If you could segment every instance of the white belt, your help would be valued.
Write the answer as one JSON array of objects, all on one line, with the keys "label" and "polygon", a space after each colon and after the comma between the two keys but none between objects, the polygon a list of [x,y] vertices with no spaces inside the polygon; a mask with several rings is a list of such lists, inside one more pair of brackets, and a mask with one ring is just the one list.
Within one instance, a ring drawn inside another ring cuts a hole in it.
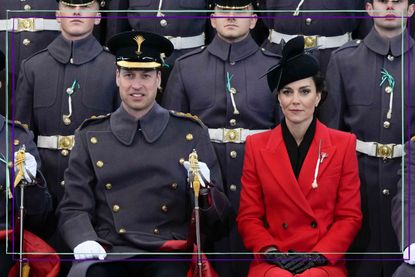
[{"label": "white belt", "polygon": [[403,145],[401,144],[382,144],[375,142],[366,142],[359,140],[357,140],[356,151],[373,157],[383,158],[384,160],[389,159],[402,157],[403,153]]},{"label": "white belt", "polygon": [[38,136],[37,139],[37,146],[40,148],[63,150],[63,149],[70,150],[72,149],[75,143],[74,135],[64,136],[57,135],[55,136]]},{"label": "white belt", "polygon": [[269,130],[252,130],[240,128],[230,129],[223,128],[213,129],[210,128],[208,129],[211,142],[218,143],[244,143],[246,140],[247,136],[254,134],[260,133]]},{"label": "white belt", "polygon": [[[320,49],[337,48],[341,46],[351,40],[351,33],[347,33],[342,35],[328,37],[315,35],[307,36],[304,35],[305,44],[305,48],[309,48],[316,47]],[[298,36],[296,35],[291,35],[279,33],[272,29],[270,29],[270,34],[268,38],[270,42],[280,44],[283,39],[286,42]]]},{"label": "white belt", "polygon": [[188,37],[181,37],[165,36],[173,45],[175,50],[187,49],[192,48],[203,46],[205,43],[205,33],[202,33],[202,34],[194,36]]},{"label": "white belt", "polygon": [[60,24],[54,19],[32,18],[13,18],[9,19],[4,19],[0,20],[0,31],[19,32],[26,31],[30,32],[45,31],[60,31]]}]

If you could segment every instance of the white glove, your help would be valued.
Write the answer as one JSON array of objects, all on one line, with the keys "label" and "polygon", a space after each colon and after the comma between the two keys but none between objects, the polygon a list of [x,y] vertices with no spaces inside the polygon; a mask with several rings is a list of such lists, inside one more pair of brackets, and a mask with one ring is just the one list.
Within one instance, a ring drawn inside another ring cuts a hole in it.
[{"label": "white glove", "polygon": [[76,260],[87,259],[97,258],[100,260],[104,260],[107,255],[107,254],[105,250],[98,242],[90,240],[88,240],[77,245],[74,249],[74,255]]},{"label": "white glove", "polygon": [[[30,183],[31,182],[33,181],[29,175],[28,172],[35,178],[36,177],[37,169],[37,163],[35,157],[31,154],[27,152],[25,152],[25,161],[23,169],[24,175],[25,180]],[[16,174],[18,172],[19,168],[19,167],[17,164],[17,159],[16,161],[17,156],[17,152],[14,153],[15,164],[16,162],[14,169]]]},{"label": "white glove", "polygon": [[[205,179],[209,184],[210,182],[210,170],[206,164],[207,163],[202,162],[198,162],[199,166],[199,172],[198,174],[200,183],[202,187],[206,187],[206,185],[204,181]],[[192,174],[190,171],[189,166],[190,168],[190,163],[187,161],[185,161],[184,164],[183,164],[186,169],[188,173],[188,174],[189,179]],[[203,178],[201,176],[202,174]]]},{"label": "white glove", "polygon": [[415,265],[415,243],[412,243],[409,247],[405,248],[403,256],[405,262],[411,265]]}]

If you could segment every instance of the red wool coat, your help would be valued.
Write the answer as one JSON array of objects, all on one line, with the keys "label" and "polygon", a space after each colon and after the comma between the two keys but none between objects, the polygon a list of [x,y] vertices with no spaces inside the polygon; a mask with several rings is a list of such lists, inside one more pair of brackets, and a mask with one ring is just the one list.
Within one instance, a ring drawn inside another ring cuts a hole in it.
[{"label": "red wool coat", "polygon": [[[248,137],[242,177],[242,187],[239,213],[237,218],[238,228],[244,243],[247,248],[254,252],[260,252],[273,245],[283,252],[290,250],[301,252],[319,252],[329,259],[329,263],[324,269],[332,276],[346,276],[345,262],[338,260],[343,258],[361,225],[362,217],[360,206],[360,185],[357,160],[355,149],[356,145],[356,139],[354,135],[328,128],[318,121],[315,133],[297,181],[293,172],[282,134],[281,125],[270,131]],[[251,263],[250,276],[262,276],[274,266],[258,259]],[[314,190],[312,186],[318,157],[318,149],[321,140],[321,154],[326,156],[320,164],[317,179],[318,187]]]}]

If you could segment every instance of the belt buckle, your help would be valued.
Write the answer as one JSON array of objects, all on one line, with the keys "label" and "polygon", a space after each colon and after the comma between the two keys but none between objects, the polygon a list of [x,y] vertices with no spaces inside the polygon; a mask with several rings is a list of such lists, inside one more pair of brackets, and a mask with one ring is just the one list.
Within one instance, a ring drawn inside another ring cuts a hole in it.
[{"label": "belt buckle", "polygon": [[17,21],[17,32],[25,31],[34,32],[35,30],[35,19],[33,18],[18,18]]},{"label": "belt buckle", "polygon": [[234,129],[224,129],[224,142],[240,143],[242,130],[241,128],[238,128]]},{"label": "belt buckle", "polygon": [[392,159],[393,155],[394,148],[395,144],[382,144],[376,143],[376,156],[379,157],[383,158],[383,160],[390,159]]},{"label": "belt buckle", "polygon": [[317,47],[317,36],[304,36],[304,44],[305,48],[310,48]]},{"label": "belt buckle", "polygon": [[71,150],[73,148],[74,144],[74,137],[68,136],[58,136],[58,149],[65,150]]}]

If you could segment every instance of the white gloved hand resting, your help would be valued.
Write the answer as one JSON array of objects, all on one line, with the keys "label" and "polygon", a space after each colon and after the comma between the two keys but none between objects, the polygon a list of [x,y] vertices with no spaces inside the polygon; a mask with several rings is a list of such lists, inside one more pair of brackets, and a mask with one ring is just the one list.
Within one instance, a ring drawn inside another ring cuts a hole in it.
[{"label": "white gloved hand resting", "polygon": [[[25,180],[30,183],[31,182],[33,181],[31,177],[29,176],[28,171],[34,179],[36,177],[37,169],[37,163],[35,157],[31,154],[27,152],[25,152],[25,163],[23,168],[24,176]],[[15,152],[14,154],[15,164],[16,162],[14,169],[16,174],[18,172],[19,168],[19,167],[17,164],[17,152]]]},{"label": "white gloved hand resting", "polygon": [[404,260],[407,264],[414,265],[415,265],[415,243],[412,243],[409,247],[405,248],[403,256]]},{"label": "white gloved hand resting", "polygon": [[[198,174],[200,183],[202,187],[206,187],[205,180],[209,183],[211,182],[210,177],[210,170],[206,164],[207,163],[202,162],[198,162],[199,166],[199,172]],[[187,170],[189,179],[190,179],[192,173],[190,171],[190,163],[187,161],[185,161],[184,164],[183,164],[186,169]],[[201,176],[202,174],[203,178]]]},{"label": "white gloved hand resting", "polygon": [[74,249],[74,255],[76,260],[87,259],[97,258],[100,260],[104,260],[107,255],[107,254],[105,250],[98,242],[90,240],[88,240],[77,245]]}]

